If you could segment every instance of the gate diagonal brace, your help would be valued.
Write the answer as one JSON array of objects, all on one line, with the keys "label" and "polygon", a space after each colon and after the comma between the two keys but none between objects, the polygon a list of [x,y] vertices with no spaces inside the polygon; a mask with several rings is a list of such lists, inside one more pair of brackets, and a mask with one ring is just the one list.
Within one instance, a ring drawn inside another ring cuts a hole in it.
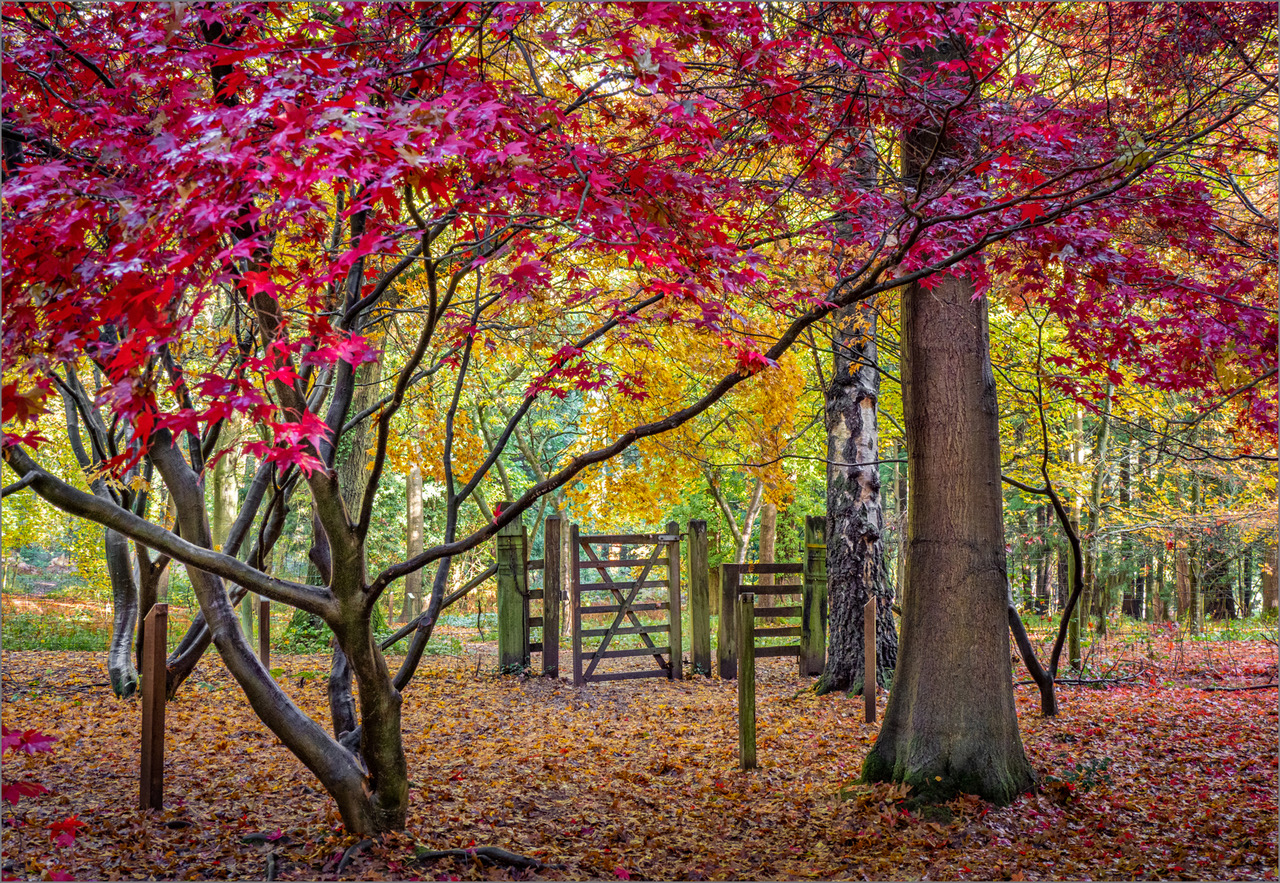
[{"label": "gate diagonal brace", "polygon": [[[625,598],[607,571],[607,567],[599,564],[599,559],[587,540],[580,540],[580,545],[592,561],[583,563],[595,569],[623,609],[618,613],[609,629],[609,633],[603,637],[600,644],[595,650],[584,677],[588,677],[593,673],[601,658],[600,654],[606,649],[614,630],[620,626],[625,615],[636,628],[644,628],[634,612],[629,609],[653,566],[660,556],[663,547],[661,543],[655,542],[653,552],[630,594]],[[662,669],[670,670],[670,662],[662,657],[661,653],[656,652],[652,655]],[[656,651],[656,646],[648,634],[639,631],[639,636],[648,648]]]}]

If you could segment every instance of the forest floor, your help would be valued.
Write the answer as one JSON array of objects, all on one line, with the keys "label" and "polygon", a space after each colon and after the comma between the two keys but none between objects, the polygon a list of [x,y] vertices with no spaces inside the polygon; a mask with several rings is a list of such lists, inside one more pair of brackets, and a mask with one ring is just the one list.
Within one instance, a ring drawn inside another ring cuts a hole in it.
[{"label": "forest floor", "polygon": [[[1016,688],[1024,746],[1043,787],[1002,808],[969,797],[938,807],[917,807],[899,787],[857,785],[858,770],[878,728],[863,722],[861,697],[814,696],[790,659],[758,661],[758,770],[737,769],[736,686],[716,679],[624,681],[574,688],[569,682],[495,675],[489,645],[467,645],[462,656],[429,658],[406,693],[404,727],[412,784],[408,830],[356,849],[359,838],[343,834],[334,805],[311,776],[249,711],[242,694],[215,658],[208,656],[167,712],[166,809],[145,815],[137,807],[140,703],[111,696],[101,653],[6,652],[3,659],[3,720],[7,728],[36,729],[57,738],[53,752],[6,757],[4,781],[31,778],[50,790],[5,808],[4,876],[9,879],[264,879],[402,879],[1276,879],[1277,870],[1277,692],[1277,657],[1273,641],[1189,642],[1153,632],[1096,646],[1095,666],[1122,680],[1103,686],[1062,686],[1058,719],[1042,719],[1034,686]],[[318,720],[327,721],[323,656],[273,658],[288,693]],[[414,851],[497,846],[543,862],[540,870],[517,870],[464,857],[418,862]],[[73,845],[56,846],[47,827],[74,814],[84,825]]]}]

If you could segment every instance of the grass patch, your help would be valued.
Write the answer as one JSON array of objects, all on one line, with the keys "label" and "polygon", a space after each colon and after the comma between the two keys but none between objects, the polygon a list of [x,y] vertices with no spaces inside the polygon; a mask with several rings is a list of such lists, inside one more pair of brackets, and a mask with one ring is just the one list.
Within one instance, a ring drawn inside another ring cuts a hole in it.
[{"label": "grass patch", "polygon": [[110,640],[110,631],[99,621],[89,618],[69,618],[22,613],[11,613],[4,616],[1,631],[3,649],[7,651],[107,651]]}]

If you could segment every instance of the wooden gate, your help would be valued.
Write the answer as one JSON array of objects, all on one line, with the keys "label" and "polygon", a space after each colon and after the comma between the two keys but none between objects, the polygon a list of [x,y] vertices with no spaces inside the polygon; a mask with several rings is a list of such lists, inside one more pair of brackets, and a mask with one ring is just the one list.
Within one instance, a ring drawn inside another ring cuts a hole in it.
[{"label": "wooden gate", "polygon": [[[720,565],[721,601],[718,635],[718,659],[720,676],[725,679],[737,678],[739,643],[751,639],[755,657],[797,656],[800,675],[821,675],[825,664],[827,612],[826,555],[824,517],[808,517],[806,521],[805,555],[803,564],[724,564]],[[796,594],[798,588],[801,595],[801,605],[773,606],[754,606],[752,636],[741,636],[736,622],[740,596],[747,593],[760,597]],[[801,574],[802,585],[743,585],[743,575]],[[778,646],[753,646],[756,637],[798,637],[798,643]],[[754,617],[799,620],[792,625],[754,628]]]},{"label": "wooden gate", "polygon": [[[678,525],[672,521],[664,534],[580,536],[577,524],[570,528],[571,619],[573,652],[573,681],[576,686],[589,682],[655,677],[682,679],[681,603],[680,598],[680,537]],[[608,659],[640,659],[651,658],[658,667],[640,670],[598,670],[601,662]],[[609,649],[615,637],[637,635],[643,646],[637,648]],[[629,570],[630,579],[618,580],[611,571]],[[584,641],[599,639],[593,647],[584,647]],[[661,568],[663,578],[650,578]],[[613,547],[619,550],[617,558],[611,557]],[[583,596],[593,596],[587,604]]]}]

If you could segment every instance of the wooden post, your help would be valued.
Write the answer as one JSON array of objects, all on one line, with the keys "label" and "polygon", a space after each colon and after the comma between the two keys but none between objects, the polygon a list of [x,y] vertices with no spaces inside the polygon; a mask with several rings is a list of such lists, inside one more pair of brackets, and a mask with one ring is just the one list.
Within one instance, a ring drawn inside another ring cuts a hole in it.
[{"label": "wooden post", "polygon": [[867,723],[874,723],[876,719],[876,696],[877,690],[876,655],[876,598],[871,596],[864,607],[864,676],[863,687],[865,711],[865,719]]},{"label": "wooden post", "polygon": [[754,593],[744,593],[739,598],[737,606],[737,631],[740,638],[738,654],[739,673],[738,684],[739,738],[740,762],[742,770],[756,769],[755,695],[754,612]]},{"label": "wooden post", "polygon": [[[503,674],[516,673],[524,669],[529,658],[526,610],[526,564],[524,528],[520,520],[513,520],[499,530],[495,538],[495,556],[497,564],[498,637],[499,669]],[[505,508],[511,503],[503,501],[500,505]]]},{"label": "wooden post", "polygon": [[518,584],[521,602],[520,609],[520,618],[522,657],[522,668],[527,671],[531,670],[531,646],[532,642],[530,633],[531,605],[530,592],[528,584],[529,552],[531,546],[528,527],[522,524],[518,563],[521,575]]},{"label": "wooden post", "polygon": [[721,569],[719,565],[708,567],[708,587],[709,611],[711,615],[719,616],[721,612],[720,610],[721,592]]},{"label": "wooden post", "polygon": [[799,664],[801,675],[821,676],[825,666],[827,618],[827,582],[825,533],[826,527],[826,518],[822,516],[807,516],[806,520],[803,564],[802,613]]},{"label": "wooden post", "polygon": [[270,654],[270,603],[268,599],[258,596],[258,622],[259,654],[260,660],[264,667],[269,668]]},{"label": "wooden post", "polygon": [[559,674],[559,648],[562,574],[561,561],[561,520],[559,516],[549,516],[544,523],[544,564],[543,581],[542,672],[544,677],[557,678]]},{"label": "wooden post", "polygon": [[720,572],[720,611],[717,632],[717,652],[720,678],[725,679],[732,679],[737,676],[736,618],[738,605],[735,597],[739,580],[731,565],[722,564],[719,568]]},{"label": "wooden post", "polygon": [[689,603],[691,619],[691,661],[693,672],[710,677],[711,667],[709,575],[707,560],[707,526],[704,520],[690,520],[688,527],[690,592]]},{"label": "wooden post", "polygon": [[669,522],[666,526],[666,533],[670,538],[667,543],[670,628],[669,633],[671,651],[669,675],[672,680],[683,680],[683,659],[680,548],[680,532],[678,522]]},{"label": "wooden post", "polygon": [[580,571],[578,565],[578,559],[580,554],[579,533],[579,526],[575,524],[570,526],[569,539],[569,555],[565,562],[569,569],[570,584],[569,591],[571,637],[573,661],[573,684],[580,687],[584,682],[582,663],[581,609],[580,592]]},{"label": "wooden post", "polygon": [[167,603],[155,603],[145,618],[145,626],[142,664],[142,705],[140,783],[140,809],[160,810],[163,806],[167,636]]}]

